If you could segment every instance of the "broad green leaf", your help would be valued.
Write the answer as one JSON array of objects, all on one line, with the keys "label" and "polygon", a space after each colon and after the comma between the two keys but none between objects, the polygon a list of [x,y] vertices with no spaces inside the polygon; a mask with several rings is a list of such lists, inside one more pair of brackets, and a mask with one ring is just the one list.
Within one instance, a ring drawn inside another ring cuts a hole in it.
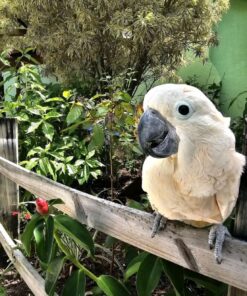
[{"label": "broad green leaf", "polygon": [[69,156],[65,158],[65,162],[67,163],[72,161],[74,157],[75,156]]},{"label": "broad green leaf", "polygon": [[96,171],[91,171],[90,174],[91,176],[92,174],[93,178],[97,179],[98,177],[99,176],[103,173],[99,170],[94,170]]},{"label": "broad green leaf", "polygon": [[54,181],[55,180],[56,181],[57,180],[57,176],[56,175],[52,165],[51,166],[51,162],[47,159],[49,158],[46,158],[47,162],[46,163],[48,170]]},{"label": "broad green leaf", "polygon": [[41,263],[46,270],[46,267],[48,267],[43,265],[47,265],[45,263],[46,252],[45,247],[45,236],[44,232],[45,226],[44,221],[45,220],[41,221],[40,222],[35,228],[33,232],[35,241],[35,246],[36,252],[38,257],[41,262]]},{"label": "broad green leaf", "polygon": [[97,278],[97,284],[104,293],[108,296],[129,296],[131,295],[127,288],[115,278],[111,276],[105,275],[101,275],[101,276]]},{"label": "broad green leaf", "polygon": [[30,133],[34,131],[40,126],[43,121],[42,120],[37,122],[32,122],[28,129],[26,133]]},{"label": "broad green leaf", "polygon": [[92,138],[89,144],[88,149],[90,150],[101,149],[103,147],[104,143],[104,133],[103,129],[99,124],[95,124],[93,128],[93,131]]},{"label": "broad green leaf", "polygon": [[89,172],[89,167],[86,165],[84,165],[83,174],[84,177],[87,183],[88,180],[90,171]]},{"label": "broad green leaf", "polygon": [[47,220],[46,221],[46,225],[45,242],[46,258],[45,262],[48,263],[49,263],[52,257],[53,248],[54,238],[54,220],[52,216],[49,216]]},{"label": "broad green leaf", "polygon": [[164,260],[162,260],[163,265],[163,269],[166,275],[169,279],[174,289],[176,296],[184,296],[184,268],[171,262]]},{"label": "broad green leaf", "polygon": [[92,158],[95,154],[95,150],[92,150],[87,154],[86,159],[88,159]]},{"label": "broad green leaf", "polygon": [[44,149],[41,147],[36,147],[34,148],[28,152],[27,157],[33,156],[33,155],[42,153],[43,151],[44,153]]},{"label": "broad green leaf", "polygon": [[148,254],[141,264],[138,271],[136,284],[138,296],[150,296],[152,295],[152,291],[155,289],[159,282],[162,270],[162,260],[159,258],[151,254]]},{"label": "broad green leaf", "polygon": [[50,98],[46,100],[46,104],[48,102],[64,102],[64,99],[59,97],[53,97],[55,98]]},{"label": "broad green leaf", "polygon": [[94,244],[91,236],[86,227],[77,221],[66,215],[61,215],[54,216],[55,225],[56,229],[57,229],[66,234],[75,241],[78,245],[86,250],[90,255],[94,255]]},{"label": "broad green leaf", "polygon": [[41,114],[41,110],[36,108],[29,108],[26,110],[32,114],[36,115],[40,115]]},{"label": "broad green leaf", "polygon": [[40,168],[45,175],[48,175],[49,172],[47,164],[48,162],[47,158],[46,157],[44,158],[40,158],[39,160],[39,164]]},{"label": "broad green leaf", "polygon": [[124,274],[124,280],[127,281],[128,279],[129,278],[138,272],[140,266],[144,259],[147,257],[148,253],[144,252],[142,252],[129,263],[126,270]]},{"label": "broad green leaf", "polygon": [[64,286],[63,293],[62,291],[62,296],[84,296],[85,294],[85,287],[86,283],[85,274],[80,270],[76,270],[78,271],[74,271],[70,277],[69,277]]},{"label": "broad green leaf", "polygon": [[67,166],[68,174],[71,175],[71,176],[76,174],[77,172],[77,167],[73,165],[69,164],[65,165]]},{"label": "broad green leaf", "polygon": [[54,127],[53,125],[45,121],[44,121],[42,125],[42,130],[45,137],[51,141],[52,141],[53,137],[55,132]]},{"label": "broad green leaf", "polygon": [[74,165],[76,166],[80,166],[84,164],[85,162],[85,160],[79,159],[78,161],[77,159]]},{"label": "broad green leaf", "polygon": [[28,256],[30,256],[31,247],[31,243],[33,236],[33,232],[35,228],[42,219],[44,219],[41,215],[37,214],[33,214],[31,219],[27,224],[22,235],[21,236],[21,240],[23,244],[24,248],[27,253]]},{"label": "broad green leaf", "polygon": [[37,158],[33,158],[29,160],[28,160],[25,165],[25,168],[29,170],[31,170],[35,167],[37,166],[38,162],[39,159]]},{"label": "broad green leaf", "polygon": [[51,111],[47,113],[44,117],[45,120],[47,120],[51,118],[57,118],[62,116],[63,115],[55,111]]},{"label": "broad green leaf", "polygon": [[128,267],[131,261],[138,256],[138,249],[135,247],[131,245],[125,244],[124,248],[125,250],[125,256],[124,260],[126,264],[127,268]]},{"label": "broad green leaf", "polygon": [[212,293],[212,295],[219,296],[223,296],[227,294],[227,285],[214,279],[210,278],[207,277],[201,274],[186,269],[185,271],[184,269],[184,277],[193,281],[197,284],[204,287],[204,288]]},{"label": "broad green leaf", "polygon": [[46,274],[45,283],[45,290],[49,296],[52,295],[54,295],[55,286],[59,275],[63,266],[65,259],[65,257],[63,256],[58,256],[52,260],[48,266]]},{"label": "broad green leaf", "polygon": [[82,113],[82,106],[79,106],[74,104],[70,110],[66,118],[66,121],[68,126],[75,122],[78,118],[79,119]]}]

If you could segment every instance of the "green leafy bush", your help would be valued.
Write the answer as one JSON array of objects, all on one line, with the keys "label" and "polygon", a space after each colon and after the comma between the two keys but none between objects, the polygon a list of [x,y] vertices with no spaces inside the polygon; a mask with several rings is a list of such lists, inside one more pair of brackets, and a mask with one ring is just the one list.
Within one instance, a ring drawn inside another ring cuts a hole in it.
[{"label": "green leafy bush", "polygon": [[19,122],[19,143],[21,164],[29,169],[63,183],[69,185],[78,183],[82,185],[92,179],[98,178],[104,168],[102,161],[110,164],[112,175],[114,165],[114,171],[125,165],[132,164],[135,155],[141,155],[135,136],[136,112],[130,96],[125,92],[121,91],[118,85],[113,85],[108,78],[105,88],[105,94],[97,94],[89,98],[81,96],[76,90],[62,90],[58,83],[46,83],[42,80],[41,67],[21,63],[18,69],[11,67],[5,75],[4,82],[12,81],[5,94],[8,100],[2,100],[0,104],[0,116],[16,117]]},{"label": "green leafy bush", "polygon": [[90,91],[101,88],[102,84],[100,78],[105,75],[110,75],[115,79],[122,74],[126,77],[129,67],[134,71],[136,80],[131,81],[129,88],[131,94],[143,79],[174,76],[174,70],[183,63],[183,55],[186,50],[191,49],[197,55],[201,53],[203,47],[216,43],[215,33],[212,28],[220,19],[222,14],[228,9],[229,0],[212,1],[202,0],[165,1],[161,0],[148,1],[144,0],[107,1],[53,0],[52,5],[47,1],[33,0],[29,1],[23,0],[5,0],[0,3],[0,14],[1,42],[4,46],[16,49],[32,47],[41,53],[43,61],[49,69],[67,81],[81,80],[84,85],[88,85]]},{"label": "green leafy bush", "polygon": [[[90,134],[87,130],[91,123],[88,116],[91,106],[84,105],[79,101],[73,92],[64,91],[62,96],[55,96],[58,85],[51,84],[47,85],[42,82],[39,68],[33,65],[21,65],[18,70],[11,68],[5,78],[5,82],[11,79],[15,81],[14,86],[12,83],[10,88],[14,87],[15,93],[10,100],[2,101],[0,112],[3,116],[16,117],[20,123],[19,126],[20,156],[21,162],[27,169],[32,169],[41,174],[69,185],[76,179],[81,185],[91,177],[97,178],[101,173],[101,169],[103,165],[99,160],[99,151],[102,147],[104,141],[103,130],[100,124],[95,123],[94,132]],[[74,133],[72,128],[68,130],[67,128],[75,124],[79,121],[86,124]],[[11,93],[11,89],[9,89],[6,95]]]}]

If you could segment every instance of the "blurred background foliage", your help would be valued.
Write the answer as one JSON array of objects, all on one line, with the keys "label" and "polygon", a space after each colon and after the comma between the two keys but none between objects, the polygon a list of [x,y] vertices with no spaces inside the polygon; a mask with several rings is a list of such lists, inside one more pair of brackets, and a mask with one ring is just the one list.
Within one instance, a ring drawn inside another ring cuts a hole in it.
[{"label": "blurred background foliage", "polygon": [[[0,4],[0,65],[1,69],[0,88],[0,117],[16,117],[19,122],[20,160],[22,166],[72,187],[80,189],[101,197],[142,210],[151,211],[146,195],[141,191],[141,167],[144,157],[138,146],[136,135],[136,127],[142,111],[141,103],[143,95],[139,96],[138,87],[144,93],[155,83],[166,81],[184,81],[200,88],[214,103],[220,110],[222,106],[221,96],[223,76],[216,80],[208,78],[211,72],[207,73],[207,78],[204,82],[191,70],[181,76],[181,69],[191,57],[199,59],[202,66],[208,63],[208,47],[218,43],[215,26],[229,6],[229,1],[192,0],[178,1],[171,0],[103,1],[56,0],[52,1],[44,0],[3,0]],[[109,273],[117,278],[131,291],[131,295],[154,295],[155,291],[161,291],[167,295],[225,295],[226,286],[215,281],[193,273],[173,264],[118,241],[113,238],[104,236],[96,231],[93,235],[94,244],[98,248],[94,260],[85,262],[99,273]],[[232,123],[237,135],[241,135],[243,118],[246,114],[246,107],[242,115]],[[120,286],[118,281],[107,278],[106,285],[110,290]],[[90,295],[103,295],[101,291],[90,282]],[[22,196],[23,202],[33,198],[26,191]],[[45,220],[43,227],[50,233],[50,224]],[[231,100],[231,106],[238,102],[239,96],[237,95]],[[64,269],[80,265],[66,264]],[[71,246],[71,240],[67,240],[67,246]],[[60,272],[59,268],[56,276],[55,283]],[[151,277],[147,270],[156,275]],[[27,203],[27,210],[33,211]]]},{"label": "blurred background foliage", "polygon": [[132,70],[135,74],[135,78],[128,87],[129,93],[132,95],[141,81],[148,79],[167,78],[175,76],[175,71],[184,61],[184,51],[191,50],[197,55],[202,55],[206,46],[218,43],[212,26],[221,19],[222,13],[228,9],[228,0],[211,1],[207,0],[183,0],[179,1],[169,0],[155,0],[151,2],[146,0],[133,1],[129,0],[121,1],[100,1],[60,0],[48,1],[32,0],[28,1],[22,0],[5,0],[0,2],[0,26],[1,30],[0,43],[5,47],[24,50],[28,47],[34,48],[36,53],[46,66],[46,70],[56,74],[60,79],[74,84],[79,81],[81,86],[87,86],[87,95],[97,91],[102,91],[103,84],[101,78],[109,74],[113,80],[123,78],[122,82],[125,88],[128,69]]}]

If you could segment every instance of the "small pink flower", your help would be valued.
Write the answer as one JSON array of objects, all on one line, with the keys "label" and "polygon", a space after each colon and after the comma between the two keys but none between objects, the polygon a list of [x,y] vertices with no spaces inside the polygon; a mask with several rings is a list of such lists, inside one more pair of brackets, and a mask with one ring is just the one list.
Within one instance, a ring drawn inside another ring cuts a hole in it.
[{"label": "small pink flower", "polygon": [[41,198],[37,198],[36,201],[36,210],[39,214],[44,215],[48,214],[49,210],[49,206],[47,201],[46,200]]},{"label": "small pink flower", "polygon": [[12,211],[11,215],[13,216],[17,216],[19,213],[19,211]]},{"label": "small pink flower", "polygon": [[30,220],[31,218],[31,214],[29,213],[25,213],[24,218],[26,220]]}]

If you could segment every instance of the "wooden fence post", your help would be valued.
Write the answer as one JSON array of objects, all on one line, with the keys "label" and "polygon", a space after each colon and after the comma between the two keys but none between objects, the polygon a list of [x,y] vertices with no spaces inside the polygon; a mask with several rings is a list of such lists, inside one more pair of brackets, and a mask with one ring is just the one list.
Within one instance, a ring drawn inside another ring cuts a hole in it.
[{"label": "wooden fence post", "polygon": [[[18,211],[19,195],[19,190],[17,185],[3,175],[2,175],[0,170],[0,220],[6,229],[13,238],[17,238],[19,234],[19,222],[18,215],[11,214],[15,211]],[[18,161],[18,131],[17,120],[13,118],[0,118],[0,155],[5,158],[15,163],[19,162]]]},{"label": "wooden fence post", "polygon": [[[247,241],[247,166],[246,164],[244,174],[242,175],[239,194],[238,200],[236,208],[236,214],[234,226],[234,236]],[[228,296],[247,296],[247,292],[231,286],[229,286],[228,291]],[[244,125],[245,123],[244,132],[244,139],[243,143],[242,152],[246,157],[247,155],[247,116],[245,119]],[[247,280],[247,278],[246,274],[242,276],[245,276]]]}]

